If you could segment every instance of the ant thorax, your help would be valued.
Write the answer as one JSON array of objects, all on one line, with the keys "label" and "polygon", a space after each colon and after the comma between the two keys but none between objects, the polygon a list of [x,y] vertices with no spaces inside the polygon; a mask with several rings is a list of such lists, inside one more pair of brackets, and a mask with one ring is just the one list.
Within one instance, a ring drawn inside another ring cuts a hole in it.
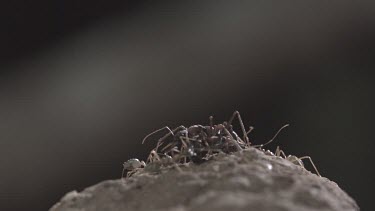
[{"label": "ant thorax", "polygon": [[296,165],[298,165],[302,167],[304,167],[304,165],[301,159],[300,159],[296,156],[292,155],[289,155],[286,159]]}]

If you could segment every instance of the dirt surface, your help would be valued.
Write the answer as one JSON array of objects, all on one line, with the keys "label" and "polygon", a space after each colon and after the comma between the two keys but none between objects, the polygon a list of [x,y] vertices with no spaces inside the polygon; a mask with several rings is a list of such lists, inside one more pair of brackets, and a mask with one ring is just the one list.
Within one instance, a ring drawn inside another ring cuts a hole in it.
[{"label": "dirt surface", "polygon": [[49,211],[79,211],[112,210],[160,210],[179,211],[202,210],[255,210],[262,211],[266,210],[279,211],[289,210],[308,211],[318,210],[323,211],[338,210],[336,211],[359,210],[358,204],[351,198],[335,183],[323,177],[318,176],[282,158],[266,154],[258,149],[251,148],[230,155],[224,154],[218,154],[208,161],[198,165],[190,164],[178,167],[174,166],[162,167],[155,163],[138,172],[126,180],[109,180],[90,187],[81,192],[73,191],[68,193],[56,204]]}]

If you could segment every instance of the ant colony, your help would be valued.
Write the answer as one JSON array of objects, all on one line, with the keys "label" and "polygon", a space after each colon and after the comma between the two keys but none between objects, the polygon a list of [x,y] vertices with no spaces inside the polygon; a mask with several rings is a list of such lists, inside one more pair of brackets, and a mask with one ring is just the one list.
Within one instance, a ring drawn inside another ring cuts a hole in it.
[{"label": "ant colony", "polygon": [[[197,163],[201,163],[208,160],[214,155],[218,153],[231,153],[241,151],[250,147],[258,148],[268,155],[280,157],[285,159],[296,165],[298,165],[304,168],[303,160],[306,159],[311,163],[317,175],[320,175],[310,156],[299,157],[292,155],[287,156],[278,146],[275,153],[270,152],[269,150],[265,151],[262,147],[272,142],[280,132],[289,124],[285,125],[278,130],[274,137],[264,144],[258,145],[251,145],[248,135],[254,128],[250,127],[246,130],[239,112],[235,111],[229,120],[219,124],[214,124],[213,117],[209,116],[209,125],[205,126],[201,125],[195,125],[188,127],[182,125],[172,129],[167,126],[159,129],[149,134],[143,139],[142,144],[151,137],[157,133],[164,130],[168,132],[157,141],[155,148],[151,150],[146,162],[134,158],[126,161],[123,165],[122,179],[124,176],[125,171],[127,171],[127,178],[142,169],[151,164],[157,163],[163,165],[173,165],[180,170],[178,164],[185,164],[189,162]],[[232,121],[237,117],[242,131],[242,138],[233,130]]]}]

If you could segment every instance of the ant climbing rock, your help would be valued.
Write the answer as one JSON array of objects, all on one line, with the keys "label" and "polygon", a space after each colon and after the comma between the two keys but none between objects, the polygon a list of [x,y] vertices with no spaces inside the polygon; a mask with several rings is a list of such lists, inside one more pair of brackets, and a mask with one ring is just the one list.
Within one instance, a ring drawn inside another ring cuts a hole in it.
[{"label": "ant climbing rock", "polygon": [[288,155],[287,157],[283,150],[281,150],[279,146],[276,148],[275,155],[275,156],[280,157],[282,156],[285,159],[296,165],[300,166],[305,169],[305,167],[303,161],[305,159],[309,160],[315,171],[318,176],[321,176],[315,165],[312,160],[310,156],[306,156],[298,157],[294,155]]}]

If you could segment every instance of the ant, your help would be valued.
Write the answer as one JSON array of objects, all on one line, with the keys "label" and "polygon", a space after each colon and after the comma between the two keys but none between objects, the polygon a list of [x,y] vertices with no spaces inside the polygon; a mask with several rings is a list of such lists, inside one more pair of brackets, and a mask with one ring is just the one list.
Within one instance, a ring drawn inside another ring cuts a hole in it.
[{"label": "ant", "polygon": [[129,171],[127,173],[126,179],[127,178],[128,178],[142,168],[144,168],[146,165],[146,163],[135,158],[133,158],[123,163],[122,177],[121,175],[121,178],[125,177],[124,176],[125,170]]},{"label": "ant", "polygon": [[306,156],[298,157],[294,155],[288,155],[287,157],[283,150],[281,150],[279,146],[276,148],[275,155],[275,156],[279,157],[283,156],[283,158],[289,161],[294,164],[302,167],[305,168],[303,161],[304,159],[308,159],[313,167],[317,175],[321,177],[321,175],[317,169],[315,165],[310,156]]},{"label": "ant", "polygon": [[302,167],[305,169],[306,169],[303,162],[304,159],[308,159],[313,167],[315,171],[318,176],[321,176],[310,156],[306,156],[298,157],[294,155],[290,155],[286,156],[285,152],[283,150],[282,151],[278,145],[274,154],[270,151],[269,150],[265,151],[262,147],[269,144],[274,141],[274,140],[281,130],[285,129],[284,128],[289,126],[289,124],[287,124],[280,128],[279,130],[270,141],[269,141],[264,144],[258,145],[253,147],[259,147],[263,150],[265,154],[272,156],[281,157],[289,161],[294,164]]}]

